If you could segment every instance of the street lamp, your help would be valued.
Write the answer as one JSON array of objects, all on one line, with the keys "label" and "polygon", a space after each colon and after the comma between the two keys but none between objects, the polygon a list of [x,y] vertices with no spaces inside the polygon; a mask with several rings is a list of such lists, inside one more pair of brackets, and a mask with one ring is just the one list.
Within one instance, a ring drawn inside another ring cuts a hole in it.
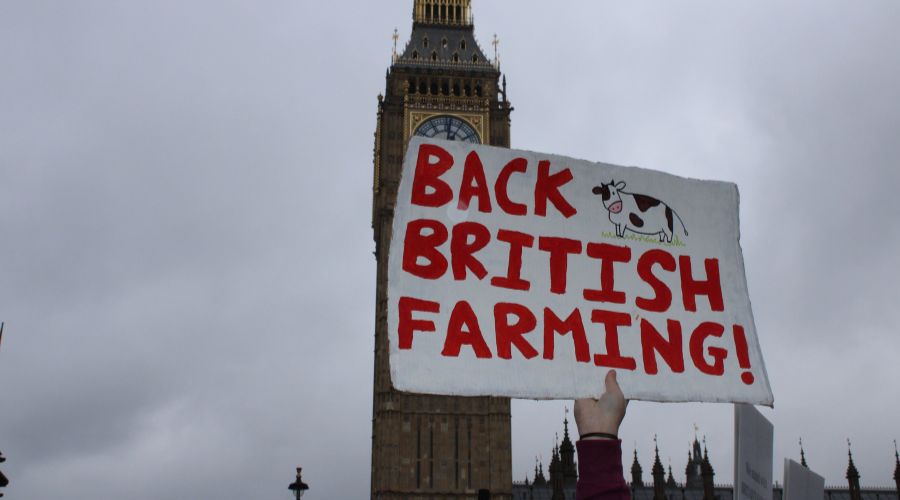
[{"label": "street lamp", "polygon": [[296,478],[295,482],[289,485],[288,488],[292,493],[296,500],[300,500],[305,492],[310,487],[305,483],[303,482],[301,476],[302,468],[298,467],[296,469]]},{"label": "street lamp", "polygon": [[[2,488],[6,487],[9,483],[9,482],[5,475],[0,470],[0,488]],[[0,455],[0,463],[2,463],[6,461],[5,456],[4,458],[1,452]],[[0,332],[2,332],[2,326],[0,326]],[[0,493],[0,497],[3,497],[3,493]]]}]

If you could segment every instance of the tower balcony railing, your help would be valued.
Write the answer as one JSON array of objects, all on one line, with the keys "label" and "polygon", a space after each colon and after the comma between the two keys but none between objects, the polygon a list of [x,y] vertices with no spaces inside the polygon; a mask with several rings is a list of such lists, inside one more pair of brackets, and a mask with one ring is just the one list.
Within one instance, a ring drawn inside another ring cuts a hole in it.
[{"label": "tower balcony railing", "polygon": [[460,111],[479,111],[489,106],[490,102],[490,98],[472,96],[462,97],[447,95],[430,95],[408,94],[405,97],[407,105],[411,108],[426,110],[433,109],[438,110],[442,109]]},{"label": "tower balcony railing", "polygon": [[448,64],[461,69],[477,69],[482,70],[488,68],[492,68],[496,69],[497,65],[493,62],[487,59],[480,59],[476,62],[466,59],[461,59],[457,61],[440,59],[435,60],[425,57],[414,58],[397,55],[393,59],[394,64],[406,64],[426,67],[443,68],[447,68]]}]

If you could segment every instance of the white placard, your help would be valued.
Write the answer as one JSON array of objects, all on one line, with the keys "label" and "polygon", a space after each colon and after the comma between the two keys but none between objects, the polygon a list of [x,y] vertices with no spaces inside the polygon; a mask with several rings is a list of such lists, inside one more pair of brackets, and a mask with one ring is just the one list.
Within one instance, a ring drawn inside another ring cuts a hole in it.
[{"label": "white placard", "polygon": [[772,500],[773,445],[774,433],[773,425],[757,410],[752,405],[744,404],[735,404],[735,476],[734,500]]},{"label": "white placard", "polygon": [[795,461],[789,459],[785,459],[784,466],[784,500],[822,500],[824,496],[825,481],[824,477],[819,475]]},{"label": "white placard", "polygon": [[754,327],[739,241],[738,192],[735,184],[687,179],[645,169],[587,162],[559,156],[414,137],[408,145],[394,214],[388,273],[388,327],[392,384],[400,391],[453,395],[488,395],[544,399],[600,396],[604,373],[615,367],[627,398],[644,400],[744,402],[769,405],[774,402]]}]

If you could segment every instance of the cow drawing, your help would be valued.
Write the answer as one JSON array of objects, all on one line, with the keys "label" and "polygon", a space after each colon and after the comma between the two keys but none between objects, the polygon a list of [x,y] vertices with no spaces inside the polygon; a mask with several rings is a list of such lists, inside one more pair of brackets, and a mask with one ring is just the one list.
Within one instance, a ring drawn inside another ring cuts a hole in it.
[{"label": "cow drawing", "polygon": [[626,185],[625,181],[616,183],[614,180],[607,184],[603,183],[599,186],[595,186],[592,191],[596,195],[601,195],[603,204],[609,213],[609,219],[615,226],[617,237],[624,237],[626,230],[645,235],[658,235],[661,242],[672,242],[674,230],[674,217],[678,219],[686,237],[689,233],[680,217],[671,207],[657,199],[649,196],[621,191]]}]

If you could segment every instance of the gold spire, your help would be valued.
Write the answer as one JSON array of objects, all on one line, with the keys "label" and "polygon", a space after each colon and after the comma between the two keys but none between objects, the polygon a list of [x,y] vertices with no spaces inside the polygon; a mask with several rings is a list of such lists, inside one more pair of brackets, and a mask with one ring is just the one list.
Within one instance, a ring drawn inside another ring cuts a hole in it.
[{"label": "gold spire", "polygon": [[494,66],[498,69],[500,68],[500,64],[499,53],[498,48],[500,41],[496,33],[493,36],[492,44],[494,49]]},{"label": "gold spire", "polygon": [[392,36],[393,43],[392,60],[395,63],[398,57],[397,46],[399,38],[399,33],[397,28],[395,26]]}]

